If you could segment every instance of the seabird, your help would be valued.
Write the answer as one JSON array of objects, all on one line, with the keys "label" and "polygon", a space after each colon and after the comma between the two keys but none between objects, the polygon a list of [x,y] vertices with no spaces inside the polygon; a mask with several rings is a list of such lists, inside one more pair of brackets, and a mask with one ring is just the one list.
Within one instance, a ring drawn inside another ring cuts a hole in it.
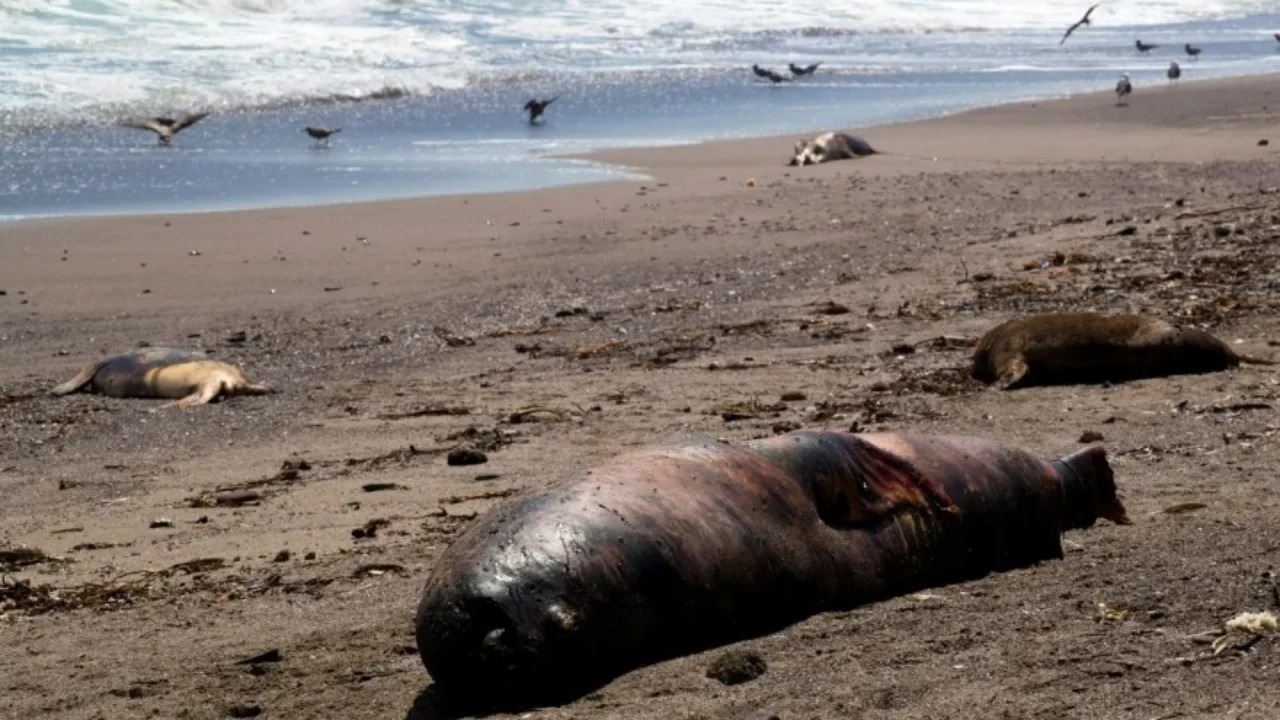
[{"label": "seabird", "polygon": [[821,62],[817,62],[804,67],[800,67],[793,63],[789,63],[789,68],[792,74],[796,77],[810,75],[821,65]]},{"label": "seabird", "polygon": [[532,124],[543,114],[546,108],[558,98],[558,95],[548,100],[542,101],[536,99],[531,99],[524,105],[524,109],[529,112],[529,123]]},{"label": "seabird", "polygon": [[752,70],[755,75],[768,80],[772,83],[776,84],[790,81],[790,78],[785,77],[771,70],[763,68],[758,65],[753,64]]},{"label": "seabird", "polygon": [[1276,32],[1278,33],[1274,33],[1274,36],[1277,41],[1280,42],[1280,32]]},{"label": "seabird", "polygon": [[1179,65],[1176,61],[1172,61],[1166,73],[1171,84],[1179,79],[1181,75],[1181,70]]},{"label": "seabird", "polygon": [[203,113],[186,114],[175,119],[165,117],[129,119],[121,123],[121,126],[136,129],[149,130],[157,134],[159,143],[163,145],[169,145],[176,133],[194,124],[210,114],[208,111]]},{"label": "seabird", "polygon": [[1143,43],[1140,39],[1135,41],[1135,45],[1137,50],[1141,53],[1146,53],[1153,49],[1160,47],[1155,44],[1149,44]]},{"label": "seabird", "polygon": [[307,126],[303,131],[317,141],[318,145],[322,140],[327,145],[330,136],[341,131],[341,128],[334,128],[311,126]]},{"label": "seabird", "polygon": [[1130,81],[1130,77],[1128,73],[1123,73],[1116,85],[1115,90],[1118,98],[1117,105],[1127,105],[1127,97],[1132,93],[1132,86]]},{"label": "seabird", "polygon": [[1200,54],[1202,50],[1201,48],[1193,47],[1191,44],[1187,43],[1184,48],[1187,54],[1194,59]]},{"label": "seabird", "polygon": [[1095,4],[1089,8],[1081,19],[1067,29],[1060,41],[1060,45],[1064,43],[1067,38],[1077,29],[1083,25],[1091,25],[1090,14],[1097,8],[1099,4]]}]

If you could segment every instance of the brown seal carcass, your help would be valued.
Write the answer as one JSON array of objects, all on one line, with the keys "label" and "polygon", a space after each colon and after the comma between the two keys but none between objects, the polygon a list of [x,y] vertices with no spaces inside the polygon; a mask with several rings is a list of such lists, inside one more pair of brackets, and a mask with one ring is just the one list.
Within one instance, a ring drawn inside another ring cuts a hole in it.
[{"label": "brown seal carcass", "polygon": [[1270,361],[1237,354],[1221,340],[1204,331],[1192,328],[1180,329],[1165,321],[1145,315],[1063,312],[1032,315],[1011,319],[990,330],[979,340],[974,353],[971,374],[975,379],[1007,389],[1044,385],[1114,382],[1171,375],[1215,372],[1235,367],[1241,363],[1274,364]]},{"label": "brown seal carcass", "polygon": [[975,438],[883,433],[862,435],[816,429],[737,444],[710,441],[625,454],[555,489],[497,509],[475,523],[441,554],[425,587],[415,622],[420,656],[442,694],[518,704],[569,699],[631,669],[671,657],[775,631],[818,612],[841,609],[930,586],[966,580],[1063,556],[1059,538],[1065,530],[1090,527],[1099,518],[1128,523],[1103,448],[1093,445],[1060,460],[1044,461],[1026,451]]}]

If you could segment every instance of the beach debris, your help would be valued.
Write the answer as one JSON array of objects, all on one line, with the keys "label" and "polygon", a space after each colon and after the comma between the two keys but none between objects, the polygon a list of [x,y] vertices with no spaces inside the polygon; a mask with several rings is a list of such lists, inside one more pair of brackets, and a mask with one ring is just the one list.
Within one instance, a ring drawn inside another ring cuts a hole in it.
[{"label": "beach debris", "polygon": [[840,315],[849,313],[850,309],[846,306],[829,299],[821,300],[808,304],[811,308],[810,313],[819,315]]},{"label": "beach debris", "polygon": [[25,547],[0,548],[0,570],[13,570],[32,565],[55,561],[56,559],[48,555],[43,551],[37,548]]},{"label": "beach debris", "polygon": [[741,684],[756,679],[764,674],[767,670],[767,664],[761,655],[755,651],[734,649],[720,654],[709,666],[706,671],[706,677],[720,682],[729,686]]},{"label": "beach debris", "polygon": [[801,391],[785,391],[780,396],[780,400],[783,402],[792,402],[803,401],[807,399],[807,397],[805,393]]},{"label": "beach debris", "polygon": [[465,406],[449,405],[436,403],[422,406],[408,410],[380,414],[378,419],[397,420],[428,416],[459,416],[471,414],[471,409]]},{"label": "beach debris", "polygon": [[1198,510],[1208,507],[1207,503],[1199,502],[1184,502],[1165,507],[1162,512],[1166,514],[1181,514]]},{"label": "beach debris", "polygon": [[174,523],[171,519],[163,517],[158,517],[150,520],[149,528],[153,529],[168,528],[174,527]]},{"label": "beach debris", "polygon": [[1099,621],[1122,622],[1129,619],[1131,612],[1127,609],[1109,607],[1106,603],[1100,602],[1097,605],[1097,612],[1094,619]]},{"label": "beach debris", "polygon": [[279,563],[283,562],[287,562],[291,557],[290,551],[286,549],[279,550],[273,558],[271,562]]},{"label": "beach debris", "polygon": [[1086,25],[1091,25],[1090,14],[1097,8],[1099,4],[1093,4],[1086,12],[1082,18],[1070,26],[1065,32],[1060,41],[1061,46],[1071,34],[1080,27]]},{"label": "beach debris", "polygon": [[507,416],[506,421],[512,424],[519,424],[529,422],[536,422],[543,417],[555,421],[564,421],[572,418],[572,412],[567,409],[536,405],[524,407],[512,412]]},{"label": "beach debris", "polygon": [[237,661],[235,664],[240,665],[252,665],[281,662],[283,658],[281,652],[274,648],[249,658]]},{"label": "beach debris", "polygon": [[466,466],[486,463],[488,459],[487,455],[482,451],[468,447],[459,447],[449,452],[446,459],[449,466]]},{"label": "beach debris", "polygon": [[227,713],[229,717],[238,719],[259,717],[263,711],[261,705],[254,703],[236,703],[227,708]]},{"label": "beach debris", "polygon": [[1100,442],[1104,440],[1104,436],[1099,432],[1092,430],[1086,430],[1081,435],[1077,441],[1081,443],[1089,443]]},{"label": "beach debris", "polygon": [[379,530],[391,525],[391,521],[383,518],[376,518],[368,521],[362,526],[351,531],[352,537],[356,539],[371,539],[376,537]]},{"label": "beach debris", "polygon": [[401,490],[408,489],[408,487],[397,483],[387,482],[375,482],[362,485],[363,492],[376,492],[394,490]]},{"label": "beach debris", "polygon": [[435,326],[432,331],[435,336],[444,342],[449,347],[455,347],[474,346],[475,342],[474,338],[457,334],[443,327]]},{"label": "beach debris", "polygon": [[373,563],[360,566],[352,572],[352,577],[377,577],[385,574],[391,572],[402,575],[408,575],[406,568],[402,565],[391,563]]}]

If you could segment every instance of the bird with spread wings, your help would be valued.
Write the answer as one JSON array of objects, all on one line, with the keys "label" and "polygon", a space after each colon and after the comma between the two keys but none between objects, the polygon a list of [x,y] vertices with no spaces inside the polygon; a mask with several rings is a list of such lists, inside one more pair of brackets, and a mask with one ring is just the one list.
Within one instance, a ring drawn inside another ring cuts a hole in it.
[{"label": "bird with spread wings", "polygon": [[1090,15],[1099,5],[1100,4],[1095,4],[1088,9],[1082,18],[1067,29],[1060,41],[1060,45],[1064,43],[1067,38],[1077,29],[1083,25],[1091,25]]},{"label": "bird with spread wings", "polygon": [[120,124],[124,127],[151,131],[157,134],[159,143],[165,145],[170,144],[177,133],[184,129],[193,125],[211,113],[202,112],[183,115],[177,118],[160,117],[152,118],[135,118],[126,120]]}]

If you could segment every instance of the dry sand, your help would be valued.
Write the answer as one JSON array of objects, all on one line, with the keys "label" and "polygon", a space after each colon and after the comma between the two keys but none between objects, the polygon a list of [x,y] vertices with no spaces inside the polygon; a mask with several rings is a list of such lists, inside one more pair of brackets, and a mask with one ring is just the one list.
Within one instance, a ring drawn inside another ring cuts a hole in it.
[{"label": "dry sand", "polygon": [[[1135,525],[1069,533],[1065,560],[812,619],[744,644],[768,661],[762,678],[728,688],[704,676],[718,649],[639,670],[568,706],[535,710],[535,718],[740,718],[760,709],[791,718],[1271,718],[1280,714],[1280,650],[1273,638],[1234,642],[1217,657],[1196,638],[1241,611],[1278,609],[1277,370],[1268,366],[1102,387],[988,391],[965,378],[969,350],[933,338],[974,336],[1016,313],[1048,309],[1141,311],[1208,328],[1249,353],[1270,356],[1279,331],[1280,169],[1271,140],[1280,112],[1276,77],[1139,89],[1126,109],[1105,93],[860,131],[887,155],[800,169],[784,167],[794,136],[603,155],[649,169],[655,179],[527,193],[250,212],[44,221],[0,226],[0,546],[35,546],[59,560],[0,570],[0,716],[19,718],[217,718],[261,708],[261,718],[437,718],[413,644],[412,617],[419,590],[440,551],[478,513],[629,448],[708,435],[742,440],[798,427],[881,428],[977,434],[1055,456],[1074,450],[1086,430],[1102,434]],[[42,395],[88,362],[145,343],[207,348],[283,393],[153,414],[154,402]],[[263,497],[257,506],[205,507],[215,488],[251,483]],[[448,467],[442,451],[465,441],[487,449],[485,465]],[[375,537],[354,539],[351,531],[381,518]],[[277,648],[279,663],[236,664]],[[735,404],[750,417],[727,423],[721,412]],[[827,300],[849,312],[821,314]]]}]

